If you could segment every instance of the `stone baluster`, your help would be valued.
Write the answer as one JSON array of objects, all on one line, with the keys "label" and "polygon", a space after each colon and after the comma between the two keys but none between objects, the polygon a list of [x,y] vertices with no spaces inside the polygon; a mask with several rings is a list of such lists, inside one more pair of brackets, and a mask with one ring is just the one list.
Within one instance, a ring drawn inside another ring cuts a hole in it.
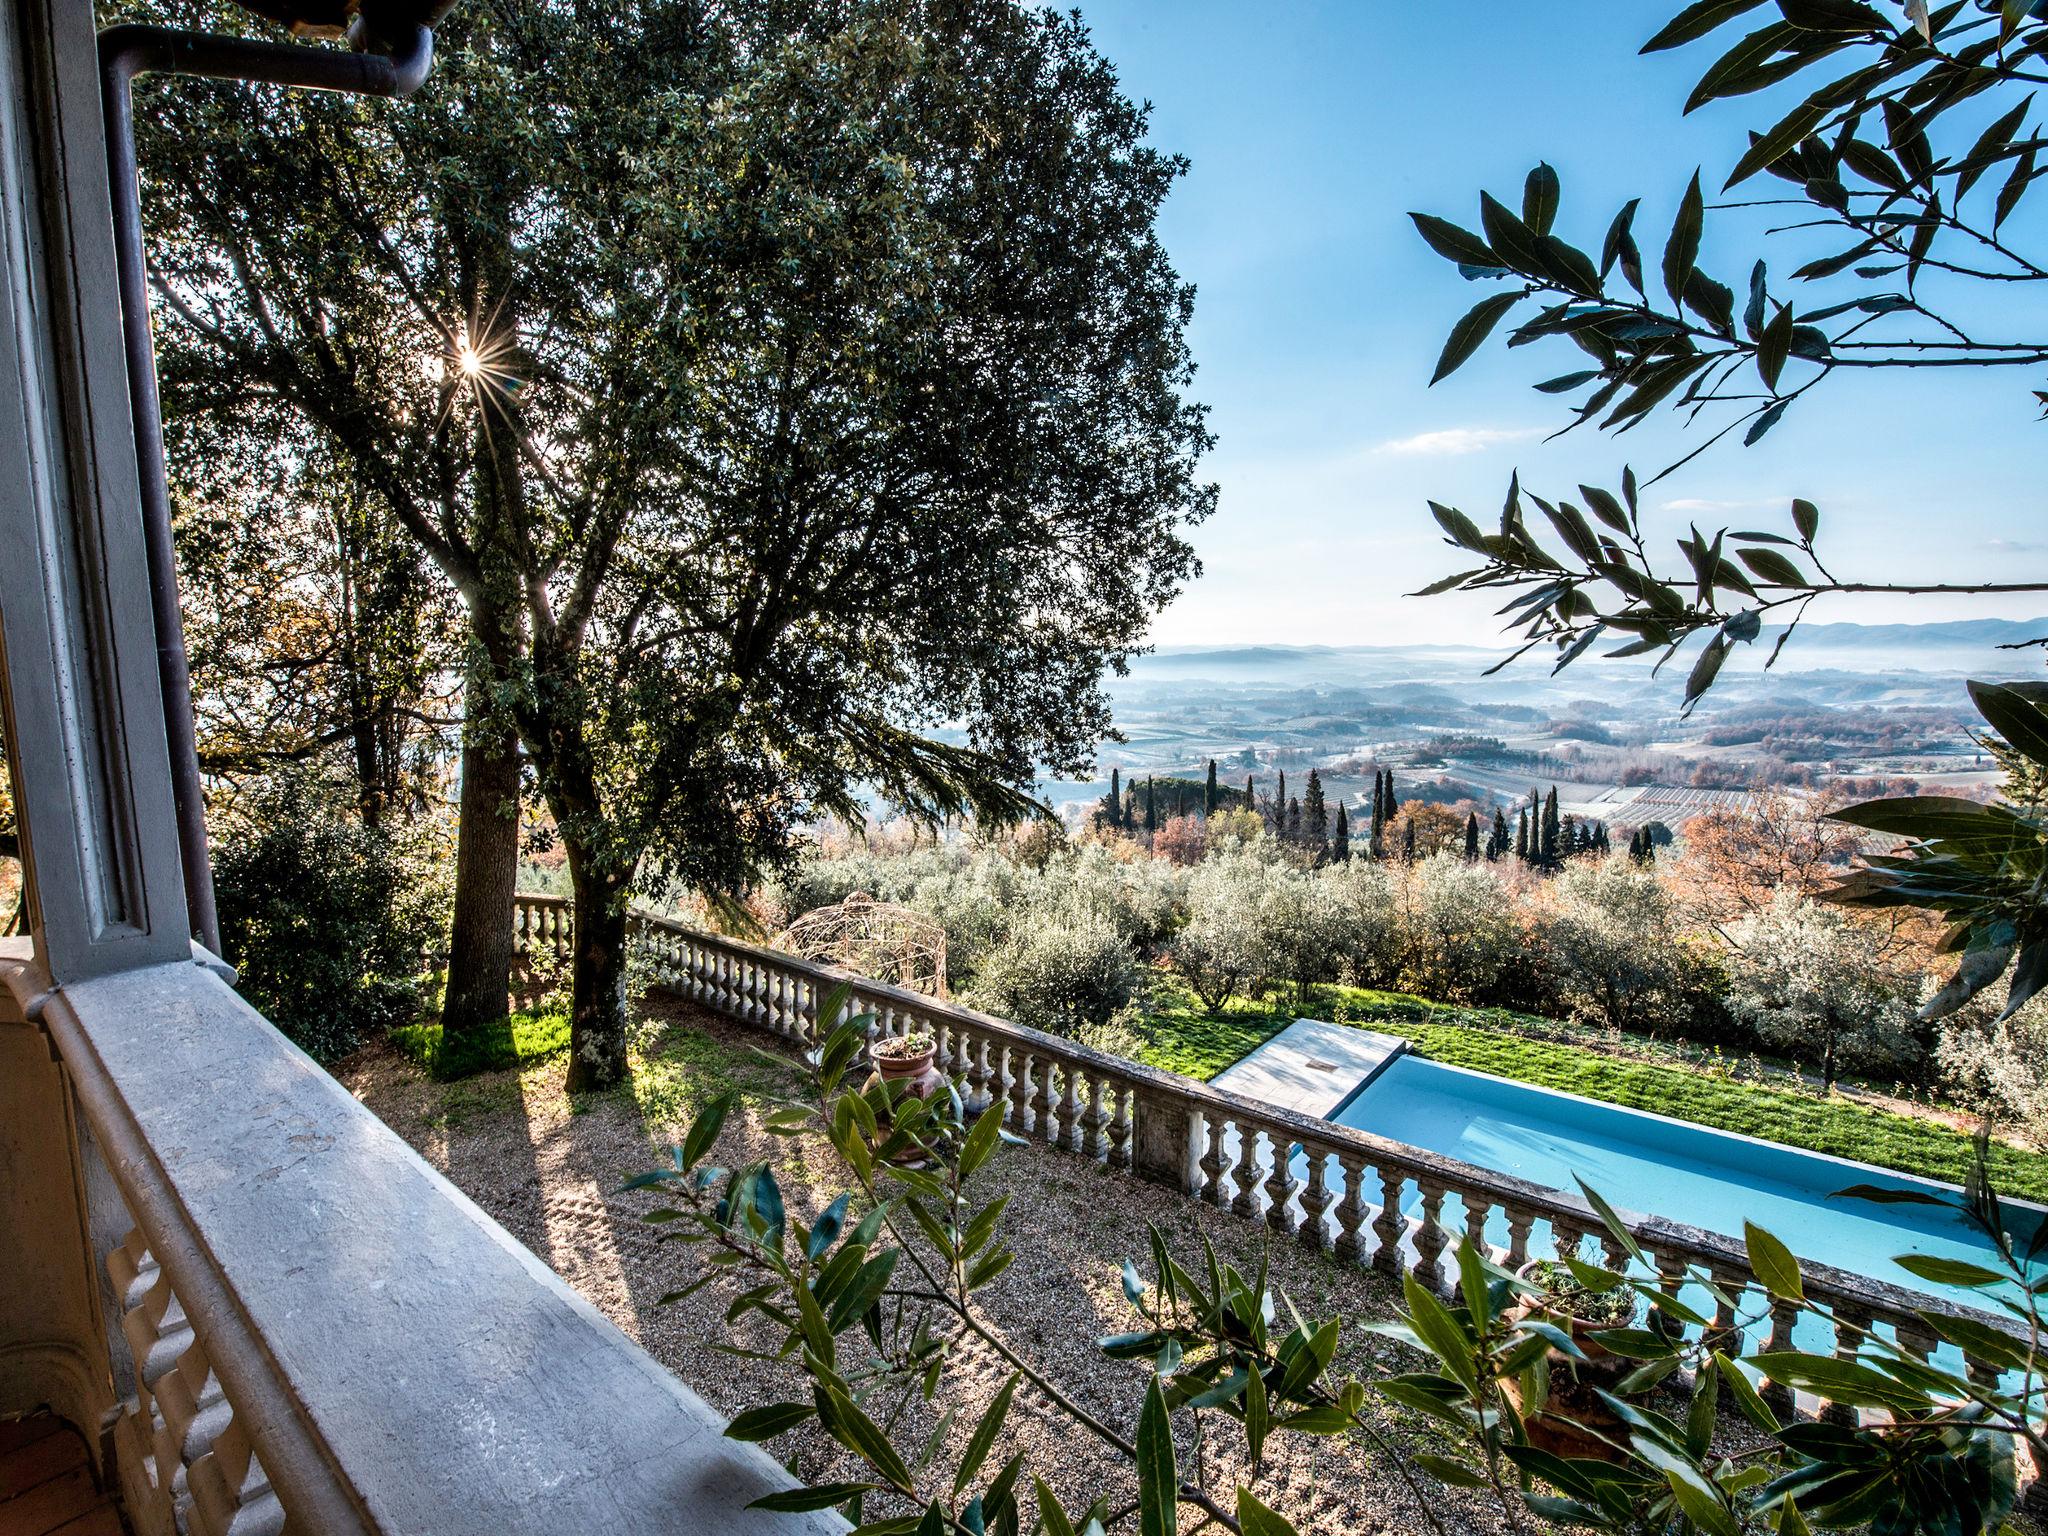
[{"label": "stone baluster", "polygon": [[1560,1260],[1581,1257],[1583,1245],[1589,1230],[1574,1218],[1553,1215],[1550,1221],[1556,1258]]},{"label": "stone baluster", "polygon": [[972,1090],[971,1079],[973,1068],[972,1042],[965,1026],[957,1023],[949,1026],[946,1033],[949,1056],[948,1074],[963,1088],[964,1107],[972,1110]]},{"label": "stone baluster", "polygon": [[1226,1122],[1220,1110],[1209,1109],[1202,1113],[1204,1149],[1197,1163],[1199,1185],[1197,1193],[1204,1202],[1216,1207],[1226,1206],[1224,1176],[1230,1165],[1226,1150]]},{"label": "stone baluster", "polygon": [[1719,1295],[1715,1297],[1712,1330],[1720,1346],[1732,1354],[1738,1351],[1739,1341],[1726,1337],[1736,1328],[1743,1298],[1750,1282],[1746,1273],[1721,1264],[1709,1263],[1708,1272]]},{"label": "stone baluster", "polygon": [[1406,1175],[1397,1169],[1383,1166],[1379,1171],[1381,1190],[1380,1209],[1372,1224],[1376,1240],[1372,1266],[1386,1274],[1399,1276],[1405,1268],[1401,1247],[1406,1227],[1401,1205],[1405,1196]]},{"label": "stone baluster", "polygon": [[1903,1354],[1924,1364],[1931,1363],[1940,1342],[1938,1335],[1919,1318],[1897,1319],[1894,1324],[1895,1341]]},{"label": "stone baluster", "polygon": [[1030,1105],[1032,1132],[1041,1139],[1050,1140],[1054,1137],[1053,1115],[1055,1062],[1050,1057],[1035,1057]]},{"label": "stone baluster", "polygon": [[1111,1086],[1114,1104],[1113,1111],[1107,1130],[1108,1142],[1107,1164],[1112,1168],[1127,1169],[1131,1167],[1133,1155],[1133,1113],[1137,1094],[1130,1085],[1115,1081]]},{"label": "stone baluster", "polygon": [[[1831,1309],[1834,1326],[1834,1355],[1839,1360],[1850,1361],[1855,1359],[1874,1317],[1870,1309],[1851,1302],[1835,1302]],[[1860,1419],[1856,1406],[1829,1400],[1823,1404],[1820,1416],[1825,1422],[1852,1427],[1859,1425]]]},{"label": "stone baluster", "polygon": [[1268,1203],[1265,1214],[1268,1226],[1277,1233],[1290,1234],[1296,1230],[1297,1214],[1294,1205],[1294,1196],[1302,1184],[1294,1175],[1292,1158],[1293,1144],[1286,1135],[1268,1130],[1265,1139],[1272,1155],[1265,1172],[1264,1188]]},{"label": "stone baluster", "polygon": [[192,1497],[190,1527],[194,1536],[284,1536],[286,1516],[241,1423],[230,1418],[205,1457],[191,1467],[188,1479]]},{"label": "stone baluster", "polygon": [[1076,1137],[1082,1102],[1082,1084],[1080,1072],[1073,1063],[1062,1061],[1060,1065],[1060,1091],[1056,1109],[1056,1127],[1055,1144],[1064,1149],[1072,1149],[1076,1144]]},{"label": "stone baluster", "polygon": [[1104,1158],[1104,1131],[1109,1119],[1104,1107],[1105,1090],[1115,1091],[1100,1075],[1091,1075],[1085,1104],[1082,1109],[1079,1122],[1081,1135],[1080,1151],[1093,1162]]},{"label": "stone baluster", "polygon": [[1481,1195],[1468,1191],[1459,1191],[1459,1198],[1464,1214],[1463,1235],[1481,1256],[1492,1257],[1492,1249],[1486,1234],[1487,1222],[1494,1207],[1493,1202]]},{"label": "stone baluster", "polygon": [[[1800,1310],[1795,1302],[1773,1298],[1770,1305],[1770,1328],[1765,1348],[1770,1352],[1779,1353],[1793,1350],[1793,1332]],[[1764,1400],[1783,1416],[1794,1410],[1794,1396],[1789,1388],[1779,1383],[1767,1380],[1760,1391]]]},{"label": "stone baluster", "polygon": [[1334,1253],[1348,1264],[1362,1264],[1367,1257],[1367,1246],[1363,1231],[1367,1207],[1364,1191],[1367,1170],[1363,1162],[1353,1155],[1338,1152],[1336,1158],[1343,1190],[1335,1208],[1337,1229],[1333,1245]]},{"label": "stone baluster", "polygon": [[1441,1208],[1447,1189],[1433,1178],[1419,1177],[1417,1182],[1421,1195],[1421,1218],[1414,1238],[1418,1261],[1414,1272],[1419,1282],[1434,1291],[1442,1290],[1444,1273],[1440,1258],[1448,1243],[1448,1237],[1441,1220]]},{"label": "stone baluster", "polygon": [[[1688,1280],[1688,1267],[1683,1255],[1672,1250],[1660,1248],[1649,1256],[1658,1275],[1660,1288],[1674,1298],[1678,1297]],[[1687,1325],[1681,1317],[1656,1305],[1651,1312],[1651,1326],[1666,1337],[1674,1340],[1684,1336]]]},{"label": "stone baluster", "polygon": [[977,1116],[986,1111],[991,1104],[994,1075],[991,1070],[991,1055],[993,1047],[987,1036],[976,1033],[970,1037],[963,1033],[963,1042],[968,1058],[968,1064],[965,1076],[966,1088],[966,1108],[970,1114]]},{"label": "stone baluster", "polygon": [[1022,1046],[1012,1045],[1007,1050],[1010,1100],[1011,1104],[1010,1127],[1017,1134],[1025,1134],[1033,1128],[1031,1117],[1033,1086],[1031,1080],[1034,1065],[1032,1057]]},{"label": "stone baluster", "polygon": [[1308,1168],[1308,1177],[1299,1195],[1301,1218],[1296,1234],[1303,1245],[1318,1251],[1327,1251],[1332,1244],[1325,1218],[1336,1197],[1327,1184],[1327,1165],[1331,1154],[1312,1146],[1303,1146]]},{"label": "stone baluster", "polygon": [[1235,1194],[1230,1207],[1234,1214],[1248,1218],[1256,1216],[1259,1210],[1259,1193],[1263,1178],[1258,1159],[1258,1130],[1248,1122],[1236,1121],[1237,1154],[1232,1173]]},{"label": "stone baluster", "polygon": [[1526,1207],[1510,1204],[1505,1207],[1509,1242],[1506,1257],[1506,1267],[1517,1271],[1529,1262],[1529,1240],[1536,1217],[1535,1213]]}]

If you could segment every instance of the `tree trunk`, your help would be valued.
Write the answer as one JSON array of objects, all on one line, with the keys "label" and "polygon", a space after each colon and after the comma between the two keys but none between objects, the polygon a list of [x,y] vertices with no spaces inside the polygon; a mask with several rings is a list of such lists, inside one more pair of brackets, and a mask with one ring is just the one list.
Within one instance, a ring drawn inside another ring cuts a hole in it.
[{"label": "tree trunk", "polygon": [[[509,983],[514,944],[512,904],[516,889],[519,846],[519,763],[515,736],[471,707],[463,739],[456,878],[448,980],[442,1017],[443,1039],[502,1027],[509,1013]],[[489,690],[481,662],[474,664],[465,697],[481,700]]]},{"label": "tree trunk", "polygon": [[575,880],[573,931],[574,953],[570,1055],[566,1087],[572,1093],[607,1088],[626,1077],[626,897],[623,888],[588,876],[572,850],[570,863]]}]

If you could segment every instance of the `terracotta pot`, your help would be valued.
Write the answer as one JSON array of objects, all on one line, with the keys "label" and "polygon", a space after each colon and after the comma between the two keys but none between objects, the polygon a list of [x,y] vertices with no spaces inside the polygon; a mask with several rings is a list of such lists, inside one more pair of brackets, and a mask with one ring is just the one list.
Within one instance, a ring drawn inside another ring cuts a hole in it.
[{"label": "terracotta pot", "polygon": [[923,1099],[931,1097],[943,1084],[943,1076],[936,1070],[936,1044],[914,1056],[890,1056],[871,1049],[870,1054],[876,1070],[883,1082],[903,1084],[902,1096]]}]

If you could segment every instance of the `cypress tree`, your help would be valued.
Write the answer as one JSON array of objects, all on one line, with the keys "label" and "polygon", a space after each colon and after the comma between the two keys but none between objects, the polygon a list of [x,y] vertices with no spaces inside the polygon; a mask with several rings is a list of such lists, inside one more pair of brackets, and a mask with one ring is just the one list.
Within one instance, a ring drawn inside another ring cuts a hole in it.
[{"label": "cypress tree", "polygon": [[1285,773],[1283,769],[1278,771],[1276,792],[1273,804],[1273,818],[1275,834],[1284,838],[1287,834],[1286,824],[1288,799]]},{"label": "cypress tree", "polygon": [[1503,810],[1496,805],[1493,820],[1493,832],[1488,857],[1490,861],[1496,861],[1508,851],[1510,844],[1510,836],[1506,824]]},{"label": "cypress tree", "polygon": [[1350,837],[1347,813],[1344,804],[1340,801],[1336,810],[1333,834],[1331,844],[1331,857],[1338,862],[1348,862],[1351,856]]},{"label": "cypress tree", "polygon": [[1541,825],[1541,860],[1547,866],[1554,867],[1559,861],[1559,844],[1561,827],[1558,812],[1558,798],[1556,789],[1553,785],[1544,803]]},{"label": "cypress tree", "polygon": [[1325,849],[1328,830],[1327,806],[1318,771],[1311,767],[1302,803],[1302,838],[1320,858]]},{"label": "cypress tree", "polygon": [[1404,861],[1412,864],[1415,858],[1416,849],[1415,823],[1412,816],[1405,822],[1404,847]]},{"label": "cypress tree", "polygon": [[1246,810],[1256,811],[1256,804],[1253,775],[1248,774],[1245,783],[1244,792],[1244,806]]},{"label": "cypress tree", "polygon": [[1475,812],[1469,812],[1465,836],[1465,858],[1469,861],[1477,861],[1480,851],[1479,822]]},{"label": "cypress tree", "polygon": [[1515,857],[1525,861],[1529,858],[1529,819],[1526,807],[1518,809],[1514,849]]},{"label": "cypress tree", "polygon": [[1111,786],[1105,803],[1104,819],[1110,827],[1120,827],[1123,823],[1122,793],[1120,775],[1120,769],[1113,767]]},{"label": "cypress tree", "polygon": [[1176,814],[1184,818],[1187,813],[1187,787],[1185,783],[1179,783],[1176,804]]},{"label": "cypress tree", "polygon": [[1211,758],[1208,762],[1203,807],[1203,814],[1205,819],[1214,815],[1219,807],[1219,796],[1217,762]]},{"label": "cypress tree", "polygon": [[1156,788],[1153,776],[1148,775],[1146,783],[1143,823],[1144,830],[1149,833],[1157,830],[1156,797]]}]

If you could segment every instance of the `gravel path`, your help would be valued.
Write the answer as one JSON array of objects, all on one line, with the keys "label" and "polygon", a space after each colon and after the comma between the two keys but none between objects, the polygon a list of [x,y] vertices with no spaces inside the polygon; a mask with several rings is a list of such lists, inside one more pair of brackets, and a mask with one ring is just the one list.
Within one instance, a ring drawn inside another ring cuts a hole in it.
[{"label": "gravel path", "polygon": [[[634,1087],[569,1103],[560,1091],[561,1062],[440,1085],[385,1047],[344,1062],[338,1074],[355,1094],[612,1320],[723,1412],[808,1393],[795,1369],[736,1358],[713,1347],[719,1341],[772,1349],[779,1340],[758,1316],[729,1331],[722,1319],[735,1286],[716,1282],[681,1303],[659,1308],[655,1300],[701,1274],[701,1247],[656,1241],[660,1229],[636,1219],[661,1201],[646,1193],[617,1194],[623,1179],[654,1164],[654,1149],[679,1138],[693,1106],[733,1083],[751,1095],[727,1127],[719,1161],[729,1165],[753,1155],[775,1158],[792,1214],[808,1218],[837,1188],[823,1142],[790,1142],[761,1130],[759,1096],[791,1081],[747,1048],[763,1039],[682,1003],[658,999],[644,1011]],[[1145,1380],[1142,1368],[1103,1359],[1093,1340],[1134,1324],[1119,1287],[1119,1262],[1129,1254],[1148,1272],[1146,1223],[1157,1222],[1184,1263],[1200,1253],[1197,1232],[1208,1231],[1221,1256],[1248,1272],[1257,1264],[1266,1229],[1072,1155],[1034,1145],[1002,1149],[978,1182],[985,1195],[1011,1194],[1003,1226],[1019,1258],[982,1297],[986,1317],[1017,1353],[1036,1362],[1086,1410],[1128,1435],[1134,1428]],[[1417,1473],[1430,1507],[1426,1515],[1387,1456],[1362,1442],[1276,1434],[1257,1491],[1307,1533],[1416,1532],[1489,1532],[1509,1529],[1490,1496],[1446,1488]],[[1135,1493],[1123,1461],[1025,1390],[1021,1390],[989,1469],[1018,1449],[1071,1509],[1102,1493],[1118,1506]],[[1380,1276],[1275,1240],[1271,1280],[1311,1320],[1340,1314],[1348,1326],[1339,1365],[1361,1370],[1396,1347],[1360,1334],[1350,1325],[1392,1316],[1394,1291]],[[917,1445],[950,1407],[959,1409],[948,1450],[958,1456],[984,1404],[1009,1373],[993,1352],[980,1345],[954,1362],[936,1403],[907,1409],[908,1443]],[[857,1464],[811,1424],[770,1446],[812,1482],[858,1476]],[[1237,1426],[1212,1415],[1209,1485],[1225,1498],[1244,1471],[1240,1447],[1218,1447]],[[1383,1429],[1395,1444],[1429,1449],[1413,1420],[1387,1409]],[[1184,1474],[1198,1455],[1190,1438],[1179,1448]]]}]

